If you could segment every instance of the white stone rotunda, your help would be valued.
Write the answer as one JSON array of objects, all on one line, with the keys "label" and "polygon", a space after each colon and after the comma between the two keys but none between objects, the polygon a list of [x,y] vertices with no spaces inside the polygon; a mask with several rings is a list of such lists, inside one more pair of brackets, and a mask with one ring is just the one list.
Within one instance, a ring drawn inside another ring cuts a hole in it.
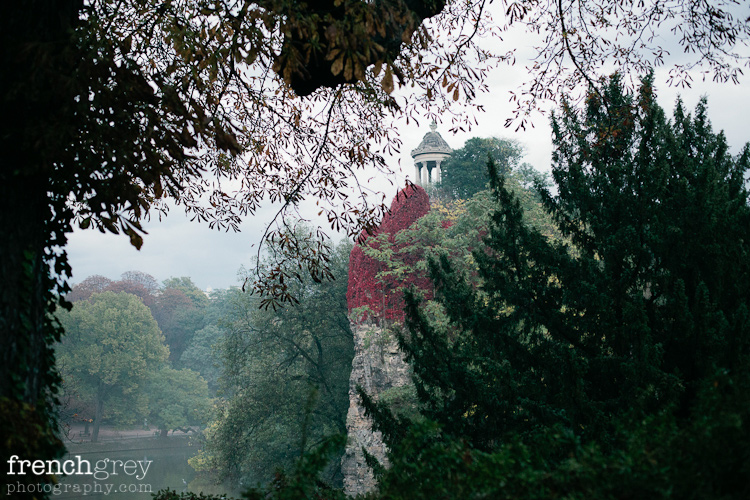
[{"label": "white stone rotunda", "polygon": [[437,131],[436,133],[437,126],[434,120],[430,125],[431,131],[426,134],[418,147],[410,152],[415,162],[415,183],[424,187],[441,181],[441,162],[451,155],[452,150],[447,143]]}]

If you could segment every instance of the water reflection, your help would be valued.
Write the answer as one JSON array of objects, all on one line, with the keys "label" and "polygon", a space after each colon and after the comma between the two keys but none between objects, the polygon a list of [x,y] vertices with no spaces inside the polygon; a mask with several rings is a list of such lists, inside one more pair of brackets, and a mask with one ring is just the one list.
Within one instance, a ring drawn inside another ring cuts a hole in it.
[{"label": "water reflection", "polygon": [[[197,453],[198,449],[191,445],[190,438],[181,436],[151,437],[93,443],[68,443],[68,454],[63,460],[87,461],[91,468],[92,475],[77,474],[64,477],[61,481],[58,492],[52,497],[67,500],[77,499],[138,500],[150,500],[154,492],[167,488],[182,492],[192,491],[198,493],[202,491],[207,493],[206,488],[195,485],[200,489],[192,490],[190,484],[196,475],[187,460]],[[221,487],[217,490],[209,493],[222,493]]]}]

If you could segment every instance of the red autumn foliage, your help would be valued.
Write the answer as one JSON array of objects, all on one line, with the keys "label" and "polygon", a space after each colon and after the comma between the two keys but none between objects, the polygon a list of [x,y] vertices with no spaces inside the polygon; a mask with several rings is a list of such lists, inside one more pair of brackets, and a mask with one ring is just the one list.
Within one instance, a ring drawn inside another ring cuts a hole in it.
[{"label": "red autumn foliage", "polygon": [[[361,245],[371,244],[376,245],[373,241],[373,236],[387,233],[389,242],[393,245],[395,234],[408,227],[430,210],[429,197],[422,187],[411,185],[399,191],[393,201],[389,211],[372,236],[362,232],[350,255],[349,277],[347,295],[348,307],[350,311],[365,306],[371,311],[365,317],[398,321],[403,320],[403,287],[415,286],[420,289],[427,291],[431,288],[430,280],[422,273],[409,273],[407,279],[396,282],[392,277],[378,280],[377,275],[388,268],[385,264],[365,254]],[[411,268],[424,256],[399,253],[401,245],[394,245],[394,258],[399,259],[400,264]]]},{"label": "red autumn foliage", "polygon": [[138,296],[149,309],[154,312],[156,301],[154,294],[143,284],[138,282],[125,280],[119,280],[111,283],[106,289],[106,291],[111,291],[117,293],[123,292]]},{"label": "red autumn foliage", "polygon": [[88,277],[80,283],[73,286],[71,292],[67,294],[66,299],[72,303],[73,303],[83,300],[87,300],[95,293],[100,293],[108,289],[112,282],[110,279],[100,275],[94,275]]}]

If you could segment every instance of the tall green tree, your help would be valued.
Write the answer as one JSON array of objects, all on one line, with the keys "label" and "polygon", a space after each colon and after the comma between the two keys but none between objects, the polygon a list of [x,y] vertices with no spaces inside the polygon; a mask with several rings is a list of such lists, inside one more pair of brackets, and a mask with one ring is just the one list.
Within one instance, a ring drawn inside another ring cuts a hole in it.
[{"label": "tall green tree", "polygon": [[209,304],[209,299],[204,292],[197,287],[189,277],[173,278],[164,281],[163,286],[155,300],[154,309],[154,316],[164,334],[170,350],[170,361],[175,364],[189,345],[196,331],[204,327],[204,315]]},{"label": "tall green tree", "polygon": [[[246,484],[266,483],[271,480],[277,467],[290,467],[301,454],[314,448],[330,436],[345,434],[350,372],[354,346],[347,313],[346,294],[348,261],[351,245],[343,242],[334,250],[330,268],[334,270],[334,281],[315,282],[309,279],[293,285],[298,304],[276,309],[258,309],[259,299],[234,290],[235,305],[233,313],[224,323],[226,334],[222,348],[224,372],[222,382],[225,400],[219,403],[219,413],[199,462],[208,470],[218,471],[220,477],[241,480]],[[339,461],[334,459],[326,474],[327,482],[340,482]]]},{"label": "tall green tree", "polygon": [[207,382],[211,394],[215,395],[219,387],[219,380],[222,370],[222,362],[220,349],[225,335],[224,326],[235,319],[235,307],[238,303],[236,288],[211,290],[208,305],[203,316],[203,322],[206,326],[195,332],[188,343],[187,347],[180,357],[178,367],[186,368],[199,372]]},{"label": "tall green tree", "polygon": [[452,152],[450,157],[442,163],[441,181],[439,185],[440,190],[451,199],[469,199],[475,194],[489,188],[489,178],[486,167],[487,157],[492,156],[500,171],[506,175],[518,166],[523,155],[523,148],[517,141],[493,137],[489,138],[481,138],[475,137],[466,141],[463,147]]},{"label": "tall green tree", "polygon": [[151,372],[143,389],[148,398],[148,421],[158,427],[161,436],[166,437],[168,430],[181,428],[184,432],[188,432],[187,427],[204,425],[209,419],[211,407],[208,390],[208,385],[198,372],[188,369],[177,370],[168,366],[164,366]]},{"label": "tall green tree", "polygon": [[[471,463],[473,450],[499,453],[492,460],[527,463],[527,469],[511,473],[544,489],[543,477],[557,477],[559,488],[583,492],[561,478],[571,456],[586,462],[583,474],[602,479],[601,489],[629,488],[623,494],[637,493],[637,473],[666,492],[671,488],[701,497],[743,498],[748,488],[731,477],[747,468],[742,449],[749,440],[747,388],[750,384],[750,282],[750,208],[745,178],[750,167],[750,145],[732,158],[723,135],[712,132],[703,100],[690,116],[679,101],[670,122],[656,102],[651,76],[644,79],[637,95],[627,94],[617,74],[608,81],[604,94],[591,93],[583,111],[566,104],[553,118],[555,150],[553,172],[558,194],[545,193],[543,199],[564,237],[553,242],[525,223],[519,202],[490,162],[497,204],[484,245],[475,254],[481,285],[473,286],[446,257],[432,263],[437,298],[448,313],[448,324],[432,323],[413,296],[408,302],[408,332],[398,339],[411,365],[423,415],[439,424],[442,434],[429,433],[433,442],[440,435],[467,440],[451,452]],[[391,445],[412,461],[416,459],[402,444],[413,437],[407,422],[364,398]],[[452,460],[427,442],[421,450]],[[642,450],[655,447],[653,470]],[[392,478],[401,485],[409,473],[394,471]],[[483,468],[465,470],[464,481]],[[627,459],[638,466],[627,470]],[[686,452],[693,462],[679,458]]]},{"label": "tall green tree", "polygon": [[220,327],[214,324],[210,324],[194,333],[187,347],[179,358],[179,366],[188,369],[199,372],[206,381],[211,394],[215,394],[218,388],[221,371],[220,365],[221,361],[219,349],[224,336],[224,330]]},{"label": "tall green tree", "polygon": [[151,373],[165,363],[168,356],[168,349],[164,344],[164,338],[150,311],[137,296],[125,293],[104,292],[92,295],[89,300],[77,302],[71,311],[61,313],[59,319],[69,333],[56,350],[64,377],[72,383],[83,397],[92,401],[95,409],[92,442],[97,440],[100,425],[105,418],[112,417],[121,422],[135,422],[145,411],[148,403],[145,388]]},{"label": "tall green tree", "polygon": [[172,277],[163,281],[163,290],[176,289],[182,291],[185,295],[189,297],[194,306],[202,309],[208,306],[209,300],[209,296],[195,284],[190,277],[184,276],[182,277]]}]

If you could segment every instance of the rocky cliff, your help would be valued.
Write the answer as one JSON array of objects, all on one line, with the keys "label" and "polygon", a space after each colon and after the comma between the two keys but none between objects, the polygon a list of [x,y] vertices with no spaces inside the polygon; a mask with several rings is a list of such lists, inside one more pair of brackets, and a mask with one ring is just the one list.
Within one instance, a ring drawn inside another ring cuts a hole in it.
[{"label": "rocky cliff", "polygon": [[[345,492],[351,496],[369,491],[375,486],[373,474],[365,461],[363,448],[385,465],[386,449],[379,432],[373,432],[370,420],[366,418],[357,393],[357,387],[361,386],[376,401],[386,390],[411,384],[410,374],[396,343],[383,329],[373,326],[374,322],[403,322],[403,288],[412,286],[425,290],[428,282],[425,273],[412,273],[407,277],[392,277],[382,273],[391,265],[413,267],[422,255],[399,251],[405,243],[397,243],[394,238],[397,233],[409,227],[430,210],[429,196],[423,188],[411,185],[400,191],[393,199],[390,209],[377,229],[371,233],[362,232],[351,252],[347,296],[348,308],[363,322],[351,325],[355,346],[355,352],[350,380],[349,396],[350,402],[347,418],[348,444],[342,463]],[[396,262],[381,262],[365,250],[381,250],[388,246],[388,253]],[[387,244],[378,240],[374,236],[388,234]]]},{"label": "rocky cliff", "polygon": [[375,484],[372,471],[365,462],[363,448],[385,465],[385,458],[386,449],[379,432],[373,432],[370,421],[365,415],[356,390],[357,386],[363,387],[365,391],[376,399],[386,390],[411,383],[409,369],[397,347],[395,340],[389,337],[379,327],[352,324],[355,346],[355,353],[350,380],[349,396],[350,404],[347,416],[348,443],[342,462],[342,471],[344,475],[344,488],[347,495],[355,495],[367,492],[374,488]]}]

